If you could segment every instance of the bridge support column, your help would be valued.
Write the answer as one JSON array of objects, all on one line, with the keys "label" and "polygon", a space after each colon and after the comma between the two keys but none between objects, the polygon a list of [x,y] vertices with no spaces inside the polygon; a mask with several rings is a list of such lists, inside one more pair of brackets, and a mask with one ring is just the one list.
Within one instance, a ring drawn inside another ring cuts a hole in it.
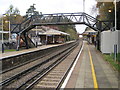
[{"label": "bridge support column", "polygon": [[48,36],[46,35],[45,45],[47,45],[48,41]]},{"label": "bridge support column", "polygon": [[101,31],[98,31],[98,33],[96,39],[96,46],[98,47],[95,47],[99,50],[100,50],[101,44],[100,43],[101,35]]},{"label": "bridge support column", "polygon": [[27,50],[29,48],[27,38],[27,33],[25,31],[24,35],[26,47]]},{"label": "bridge support column", "polygon": [[20,34],[16,34],[18,35],[17,42],[17,49],[15,50],[19,51],[20,43],[20,38],[21,34],[19,33]]},{"label": "bridge support column", "polygon": [[55,35],[53,35],[53,43],[55,43]]}]

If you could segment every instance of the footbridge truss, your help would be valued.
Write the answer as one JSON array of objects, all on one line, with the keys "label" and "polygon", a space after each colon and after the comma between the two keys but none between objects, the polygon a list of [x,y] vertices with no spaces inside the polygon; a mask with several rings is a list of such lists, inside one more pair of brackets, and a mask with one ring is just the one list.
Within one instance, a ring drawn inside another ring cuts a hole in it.
[{"label": "footbridge truss", "polygon": [[[19,44],[21,36],[24,42],[25,40],[26,45],[26,48],[28,48],[28,39],[31,43],[32,42],[28,36],[27,37],[27,32],[33,28],[35,28],[35,26],[39,26],[52,25],[68,25],[83,24],[88,26],[96,31],[101,31],[99,32],[103,31],[108,30],[112,27],[113,27],[113,22],[111,21],[100,21],[90,15],[87,14],[83,12],[79,12],[81,13],[60,13],[50,14],[34,15],[30,17],[25,20],[20,24],[18,24],[13,27],[12,26],[12,30],[11,33],[15,33],[18,34],[18,46],[17,46],[19,49]],[[35,45],[34,42],[33,44]]]}]

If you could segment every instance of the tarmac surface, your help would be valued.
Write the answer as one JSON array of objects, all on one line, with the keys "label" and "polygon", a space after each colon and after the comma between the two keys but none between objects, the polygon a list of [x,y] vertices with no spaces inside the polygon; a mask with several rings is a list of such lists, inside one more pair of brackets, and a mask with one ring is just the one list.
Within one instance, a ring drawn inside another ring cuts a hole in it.
[{"label": "tarmac surface", "polygon": [[[118,72],[114,70],[112,66],[107,62],[104,60],[102,54],[97,50],[96,49],[94,46],[89,44],[85,41],[83,43],[83,49],[78,61],[77,62],[77,63],[72,74],[69,79],[65,88],[93,88],[91,89],[96,88],[100,88],[106,90],[107,90],[108,87],[111,90],[118,90]],[[98,90],[100,89],[95,89]]]}]

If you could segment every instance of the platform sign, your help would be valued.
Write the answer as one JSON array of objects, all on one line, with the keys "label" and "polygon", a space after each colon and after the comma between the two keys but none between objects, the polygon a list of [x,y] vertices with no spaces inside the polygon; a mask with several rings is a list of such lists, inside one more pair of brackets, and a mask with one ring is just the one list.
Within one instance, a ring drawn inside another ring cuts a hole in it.
[{"label": "platform sign", "polygon": [[117,45],[115,43],[114,48],[114,58],[116,62],[117,54]]},{"label": "platform sign", "polygon": [[53,36],[51,35],[46,35],[49,36]]}]

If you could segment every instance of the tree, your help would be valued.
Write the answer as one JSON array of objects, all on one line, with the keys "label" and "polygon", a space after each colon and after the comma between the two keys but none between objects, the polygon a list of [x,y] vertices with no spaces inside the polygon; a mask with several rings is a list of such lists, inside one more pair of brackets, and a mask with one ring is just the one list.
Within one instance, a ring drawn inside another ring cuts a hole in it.
[{"label": "tree", "polygon": [[13,14],[21,15],[20,14],[20,12],[18,8],[15,8]]},{"label": "tree", "polygon": [[[20,23],[23,19],[21,15],[20,16],[20,12],[18,8],[14,8],[14,6],[12,5],[10,5],[8,10],[6,12],[6,16],[4,17],[5,21],[10,21],[11,24],[15,24]],[[21,20],[20,21],[20,19],[21,19]]]},{"label": "tree", "polygon": [[12,5],[10,5],[8,11],[5,13],[9,15],[15,14],[16,15],[20,15],[20,12],[18,8],[14,8],[14,6]]},{"label": "tree", "polygon": [[[60,31],[65,32],[69,34],[70,34],[70,38],[73,39],[77,39],[78,37],[77,32],[75,26],[76,25],[57,25],[57,27],[58,27]],[[69,22],[74,22],[68,19],[67,17],[65,17],[63,18],[62,16],[60,19],[61,23],[63,20],[63,22],[67,22],[69,20]],[[59,16],[53,19],[56,19],[51,21],[58,21]]]},{"label": "tree", "polygon": [[115,20],[115,13],[114,6],[113,2],[97,2],[97,5],[96,5],[98,9],[99,13],[99,19],[103,21],[108,20]]},{"label": "tree", "polygon": [[[12,5],[10,5],[8,10],[6,12],[4,16],[3,18],[2,16],[3,20],[3,24],[4,26],[3,27],[4,31],[9,31],[9,23],[10,25],[10,30],[12,30],[13,24],[16,25],[14,24],[18,24],[22,22],[23,20],[23,18],[20,14],[20,12],[18,8],[14,8],[14,6]],[[8,36],[7,33],[6,35],[5,33],[4,38],[6,38],[7,40]]]},{"label": "tree", "polygon": [[117,13],[116,11],[117,15],[117,30],[120,30],[120,1],[118,2],[117,3]]},{"label": "tree", "polygon": [[97,10],[96,5],[93,5],[91,9],[91,13],[92,15],[95,14],[96,15],[97,14]]},{"label": "tree", "polygon": [[26,12],[26,16],[24,17],[30,17],[32,15],[39,15],[39,12],[34,10],[36,10],[36,9],[34,5],[36,4],[31,5],[30,7]]}]

